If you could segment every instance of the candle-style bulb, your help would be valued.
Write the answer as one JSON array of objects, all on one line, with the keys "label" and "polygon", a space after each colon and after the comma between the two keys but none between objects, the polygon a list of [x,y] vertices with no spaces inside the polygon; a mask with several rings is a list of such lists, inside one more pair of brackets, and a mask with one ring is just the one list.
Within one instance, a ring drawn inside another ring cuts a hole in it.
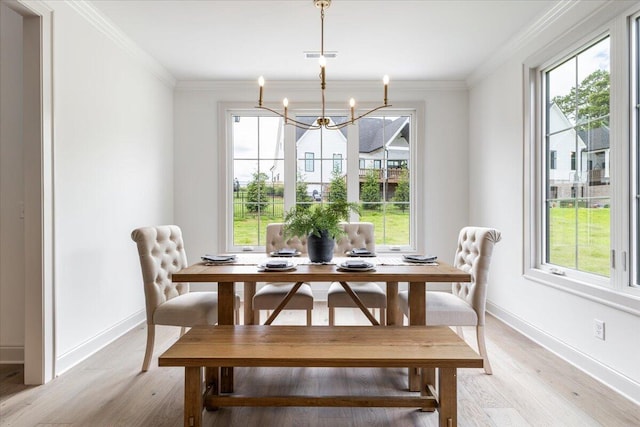
[{"label": "candle-style bulb", "polygon": [[355,99],[353,98],[351,98],[349,102],[350,106],[351,119],[351,123],[353,124],[355,120],[354,115]]},{"label": "candle-style bulb", "polygon": [[319,58],[319,65],[324,68],[326,65],[326,57],[323,55],[322,54]]},{"label": "candle-style bulb", "polygon": [[263,89],[265,81],[263,76],[260,76],[258,80],[259,86],[259,105],[261,108],[263,101]]},{"label": "candle-style bulb", "polygon": [[283,100],[283,104],[286,109],[288,106],[288,102],[289,104],[288,98],[284,98]]},{"label": "candle-style bulb", "polygon": [[388,91],[389,77],[388,75],[384,75],[383,79],[384,89],[384,104],[385,106],[388,105]]}]

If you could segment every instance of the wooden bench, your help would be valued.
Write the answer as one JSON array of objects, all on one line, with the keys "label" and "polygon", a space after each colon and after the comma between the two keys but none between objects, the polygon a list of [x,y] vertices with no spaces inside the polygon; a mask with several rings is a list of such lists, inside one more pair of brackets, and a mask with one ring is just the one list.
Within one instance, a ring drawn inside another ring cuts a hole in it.
[{"label": "wooden bench", "polygon": [[[429,411],[438,410],[440,427],[457,426],[457,395],[456,368],[482,368],[483,359],[447,327],[403,326],[378,327],[364,326],[271,326],[257,325],[227,326],[196,326],[182,337],[159,358],[159,366],[185,367],[185,388],[184,425],[188,427],[201,426],[203,403],[209,408],[228,406],[345,406],[368,407],[414,407]],[[246,396],[220,395],[217,378],[213,378],[213,383],[203,397],[203,367],[381,367],[438,368],[438,390],[428,383],[424,368],[420,396],[407,392],[408,396]]]}]

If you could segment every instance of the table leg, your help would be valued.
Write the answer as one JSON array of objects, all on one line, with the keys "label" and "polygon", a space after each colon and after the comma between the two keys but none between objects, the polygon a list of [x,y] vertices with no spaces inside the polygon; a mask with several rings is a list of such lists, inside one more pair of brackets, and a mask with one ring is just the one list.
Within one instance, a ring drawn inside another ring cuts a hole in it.
[{"label": "table leg", "polygon": [[184,409],[184,427],[200,427],[202,424],[202,412],[203,408],[202,395],[202,368],[198,367],[185,367]]},{"label": "table leg", "polygon": [[244,282],[244,325],[252,325],[256,324],[255,320],[255,311],[253,310],[252,301],[256,291],[256,282]]},{"label": "table leg", "polygon": [[438,399],[439,403],[438,407],[439,417],[439,427],[457,427],[457,372],[456,368],[439,368],[439,378]]},{"label": "table leg", "polygon": [[387,306],[387,325],[402,325],[401,316],[399,322],[398,318],[398,314],[402,315],[399,309],[398,302],[398,282],[386,282]]},{"label": "table leg", "polygon": [[[218,282],[218,325],[234,325],[234,309],[235,297],[234,282]],[[233,393],[233,367],[220,367],[220,391],[224,393]]]},{"label": "table leg", "polygon": [[[426,324],[426,304],[426,286],[425,282],[409,282],[409,325],[419,325],[421,326]],[[409,368],[408,382],[409,382],[409,391],[420,391],[421,387],[421,379],[420,368]]]}]

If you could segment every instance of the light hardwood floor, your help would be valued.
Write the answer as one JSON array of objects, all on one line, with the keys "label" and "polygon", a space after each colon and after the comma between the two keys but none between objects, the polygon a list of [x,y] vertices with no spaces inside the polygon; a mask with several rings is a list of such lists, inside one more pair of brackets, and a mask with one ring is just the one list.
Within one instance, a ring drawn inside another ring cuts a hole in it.
[{"label": "light hardwood floor", "polygon": [[[28,387],[21,385],[22,372],[19,366],[3,366],[0,370],[0,426],[182,426],[183,372],[182,368],[158,368],[157,357],[177,339],[179,328],[159,327],[156,338],[156,349],[150,370],[146,373],[140,373],[145,343],[145,328],[141,326],[131,331],[101,351],[44,386]],[[481,369],[460,369],[458,375],[459,426],[640,426],[640,408],[490,316],[487,321],[487,345],[494,372],[492,376],[485,375]],[[370,393],[394,395],[407,393],[406,369],[383,369],[251,368],[253,375],[243,375],[249,368],[236,369],[236,393],[307,394],[329,394]],[[430,426],[437,426],[437,414],[401,408],[251,408],[234,407],[204,414],[204,425],[213,426]],[[351,309],[337,309],[337,324],[367,324],[363,315]],[[305,311],[290,311],[281,313],[278,324],[305,324]],[[314,325],[327,324],[328,314],[324,303],[318,303],[312,313]],[[473,328],[464,329],[467,341],[474,343]]]}]

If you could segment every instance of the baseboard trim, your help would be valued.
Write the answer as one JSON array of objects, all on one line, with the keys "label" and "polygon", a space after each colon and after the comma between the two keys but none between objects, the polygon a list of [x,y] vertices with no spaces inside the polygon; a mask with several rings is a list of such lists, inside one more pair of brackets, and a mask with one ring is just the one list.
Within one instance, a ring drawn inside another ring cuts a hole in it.
[{"label": "baseboard trim", "polygon": [[543,347],[608,387],[637,404],[640,404],[640,384],[583,353],[530,324],[521,318],[488,301],[485,309],[495,317]]},{"label": "baseboard trim", "polygon": [[146,315],[145,310],[141,310],[111,327],[56,358],[55,367],[55,376],[60,375],[103,348],[135,327],[146,321]]},{"label": "baseboard trim", "polygon": [[0,364],[24,364],[24,346],[0,346]]}]

